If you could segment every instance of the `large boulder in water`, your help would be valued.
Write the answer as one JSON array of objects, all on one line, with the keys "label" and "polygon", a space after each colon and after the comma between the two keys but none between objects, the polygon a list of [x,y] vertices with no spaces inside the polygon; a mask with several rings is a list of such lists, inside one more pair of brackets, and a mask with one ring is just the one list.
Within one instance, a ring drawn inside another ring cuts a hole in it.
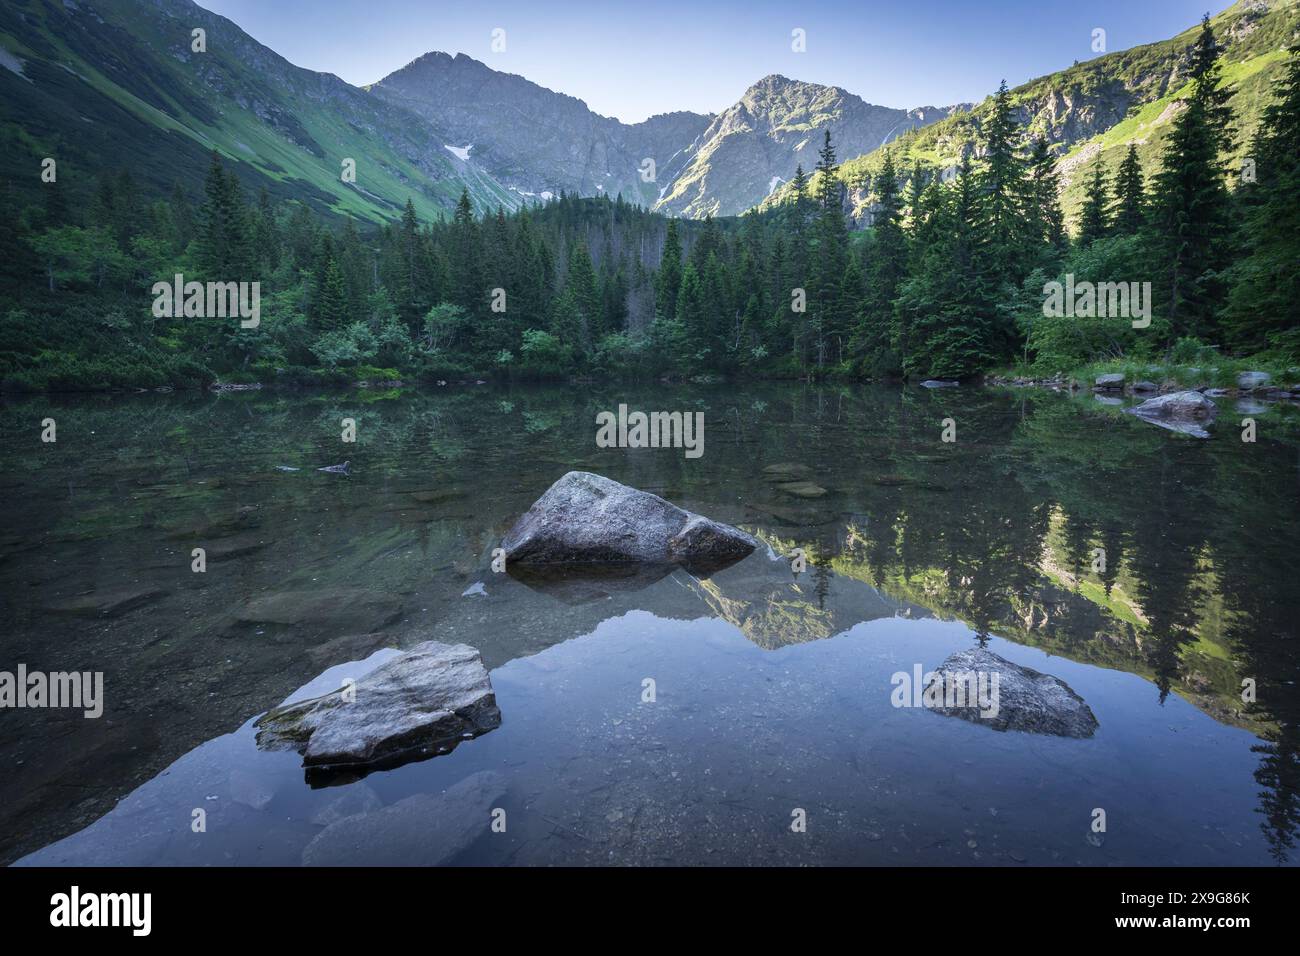
[{"label": "large boulder in water", "polygon": [[1204,438],[1210,436],[1201,424],[1213,420],[1217,413],[1217,405],[1198,391],[1186,390],[1154,397],[1127,411],[1145,421],[1182,433]]},{"label": "large boulder in water", "polygon": [[[1055,677],[1015,664],[983,648],[974,648],[950,655],[936,671],[937,679],[947,686],[967,688],[963,697],[953,698],[962,705],[931,708],[944,715],[957,717],[1001,731],[1012,730],[1074,738],[1089,738],[1098,727],[1097,719],[1085,702],[1067,685]],[[981,707],[976,691],[978,687],[988,689],[993,706]]]},{"label": "large boulder in water", "polygon": [[749,555],[757,545],[756,540],[742,531],[682,509],[661,498],[592,473],[572,471],[560,478],[513,526],[502,542],[508,566],[565,568],[578,567],[592,568],[610,564],[679,565],[693,571],[710,572]]},{"label": "large boulder in water", "polygon": [[346,693],[342,688],[324,696],[275,708],[258,721],[257,743],[262,749],[298,749],[309,768],[375,768],[431,755],[438,748],[450,748],[463,739],[481,734],[499,726],[501,719],[489,678],[477,650],[464,644],[450,645],[429,640],[388,661],[362,677]]}]

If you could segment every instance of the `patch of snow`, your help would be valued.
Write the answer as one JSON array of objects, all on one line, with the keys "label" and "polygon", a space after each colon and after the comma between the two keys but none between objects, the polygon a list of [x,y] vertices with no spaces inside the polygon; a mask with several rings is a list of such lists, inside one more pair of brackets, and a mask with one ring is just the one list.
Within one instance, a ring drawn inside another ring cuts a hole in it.
[{"label": "patch of snow", "polygon": [[23,74],[24,61],[20,58],[4,47],[0,46],[0,65],[29,82],[34,82],[31,78],[27,77]]},{"label": "patch of snow", "polygon": [[443,147],[463,161],[468,161],[470,152],[473,144],[470,144],[464,147],[459,147],[446,145]]},{"label": "patch of snow", "polygon": [[770,181],[767,191],[767,195],[772,195],[775,191],[778,185],[779,185],[785,181],[779,176],[773,176]]},{"label": "patch of snow", "polygon": [[539,194],[541,199],[548,202],[553,198],[554,198],[554,194],[550,191],[543,191]]},{"label": "patch of snow", "polygon": [[471,596],[488,596],[484,585],[482,581],[474,583],[463,592],[462,597]]}]

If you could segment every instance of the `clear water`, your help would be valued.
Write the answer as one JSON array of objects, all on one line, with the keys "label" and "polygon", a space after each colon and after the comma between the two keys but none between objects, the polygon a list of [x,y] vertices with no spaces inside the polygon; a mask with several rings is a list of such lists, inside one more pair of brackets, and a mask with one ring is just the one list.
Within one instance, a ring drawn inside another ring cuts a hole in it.
[{"label": "clear water", "polygon": [[[0,409],[7,521],[0,539],[1,669],[104,671],[106,712],[96,721],[62,709],[1,711],[0,860],[32,863],[295,864],[329,819],[443,791],[478,770],[501,773],[506,826],[429,860],[464,864],[801,863],[1052,865],[1294,864],[1298,823],[1297,672],[1300,418],[1291,407],[1258,411],[1259,441],[1245,444],[1229,408],[1207,441],[1178,436],[1091,401],[1038,392],[764,386],[716,388],[653,387],[447,388],[426,393],[160,395],[10,402]],[[336,686],[400,649],[431,638],[479,647],[502,710],[502,726],[439,756],[329,787],[310,787],[296,753],[258,751],[251,723],[272,705]],[[636,589],[538,590],[490,569],[490,552],[516,517],[567,469],[593,470],[760,535],[767,548],[702,582],[680,571]],[[891,676],[982,643],[1006,659],[1060,678],[1088,703],[1100,725],[1088,740],[1004,731],[890,703]],[[672,449],[597,449],[594,416],[622,402],[635,409],[705,412],[705,455],[694,460]],[[763,468],[795,464],[826,494],[804,498],[782,488]],[[356,847],[345,862],[389,863],[380,845]],[[799,546],[811,564],[797,576],[778,557]],[[191,548],[208,548],[207,572],[191,572]],[[56,418],[58,442],[39,441],[43,418]],[[356,419],[357,443],[341,442],[342,418]],[[207,812],[207,832],[191,831],[193,809]],[[940,441],[945,417],[956,422],[956,442]],[[316,472],[348,459],[349,476]],[[1097,808],[1106,811],[1106,833],[1091,830]],[[1106,572],[1092,570],[1096,548],[1106,550]]]}]

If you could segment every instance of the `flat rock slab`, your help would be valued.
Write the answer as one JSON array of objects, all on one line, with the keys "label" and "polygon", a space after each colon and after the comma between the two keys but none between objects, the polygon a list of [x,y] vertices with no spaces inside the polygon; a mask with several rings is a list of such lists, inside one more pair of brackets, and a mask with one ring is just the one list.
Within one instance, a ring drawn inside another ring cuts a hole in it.
[{"label": "flat rock slab", "polygon": [[[1057,678],[1008,661],[986,649],[976,648],[955,653],[947,658],[936,671],[940,680],[960,679],[974,674],[969,686],[973,691],[966,696],[966,706],[932,708],[936,713],[956,717],[1000,731],[1014,730],[1030,733],[1076,738],[1092,737],[1099,724],[1088,705],[1067,685]],[[992,675],[997,674],[996,706],[983,711],[973,698],[981,674],[986,676],[986,686],[992,691]]]},{"label": "flat rock slab", "polygon": [[810,481],[796,481],[778,484],[777,488],[784,493],[801,498],[818,498],[827,494],[827,490]]},{"label": "flat rock slab", "polygon": [[458,499],[465,497],[464,492],[457,489],[436,489],[410,492],[410,497],[419,503],[428,504],[436,504]]},{"label": "flat rock slab", "polygon": [[220,539],[203,545],[207,560],[218,562],[231,559],[253,553],[265,547],[267,542],[257,532]]},{"label": "flat rock slab", "polygon": [[309,866],[437,866],[449,863],[480,837],[490,832],[493,810],[507,790],[505,777],[493,771],[482,771],[467,777],[440,794],[416,794],[377,811],[345,817],[326,827],[303,850],[302,863]]},{"label": "flat rock slab", "polygon": [[794,462],[772,464],[763,468],[765,480],[781,482],[807,479],[813,472],[812,468],[806,464]]},{"label": "flat rock slab", "polygon": [[330,628],[336,632],[351,633],[374,631],[396,619],[401,613],[401,602],[394,596],[372,590],[353,588],[298,589],[275,592],[253,599],[235,613],[239,621],[256,624],[305,625]]},{"label": "flat rock slab", "polygon": [[425,757],[500,726],[500,717],[489,677],[477,650],[464,644],[450,645],[429,640],[386,662],[363,676],[349,689],[342,688],[315,699],[288,704],[270,711],[258,721],[257,743],[263,749],[297,749],[302,753],[304,766],[323,768],[378,768]]},{"label": "flat rock slab", "polygon": [[705,570],[723,567],[750,554],[758,544],[754,538],[735,528],[689,512],[655,495],[638,490],[593,473],[572,471],[562,477],[518,520],[502,541],[509,565],[544,566],[611,564],[679,565],[690,569]]},{"label": "flat rock slab", "polygon": [[95,591],[84,595],[79,595],[47,606],[43,609],[50,613],[89,617],[117,617],[166,595],[166,590],[149,586],[132,585]]}]

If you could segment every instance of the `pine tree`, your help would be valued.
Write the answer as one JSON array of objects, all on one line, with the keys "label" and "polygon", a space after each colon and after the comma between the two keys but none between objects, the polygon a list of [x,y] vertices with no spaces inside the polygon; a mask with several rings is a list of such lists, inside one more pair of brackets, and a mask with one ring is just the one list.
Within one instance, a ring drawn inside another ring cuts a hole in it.
[{"label": "pine tree", "polygon": [[1192,53],[1190,76],[1192,90],[1185,109],[1177,116],[1168,135],[1162,170],[1155,177],[1152,200],[1154,225],[1164,261],[1170,263],[1167,314],[1175,335],[1194,335],[1212,338],[1216,327],[1216,313],[1224,293],[1221,271],[1226,263],[1231,226],[1230,201],[1222,158],[1232,147],[1231,114],[1227,101],[1231,91],[1219,86],[1219,49],[1207,14]]},{"label": "pine tree", "polygon": [[947,378],[960,378],[976,373],[995,361],[999,353],[999,331],[996,324],[996,290],[988,273],[980,264],[987,239],[969,157],[965,156],[955,184],[945,188],[933,182],[921,199],[926,217],[914,226],[914,267],[901,292],[898,305],[900,352],[904,369],[909,376]]},{"label": "pine tree", "polygon": [[1045,138],[1040,136],[1034,140],[1027,166],[1028,178],[1026,196],[1026,236],[1030,245],[1029,251],[1032,262],[1039,262],[1045,257],[1050,258],[1063,250],[1065,243],[1063,217],[1059,201],[1059,179],[1054,160]]},{"label": "pine tree", "polygon": [[199,237],[198,262],[201,272],[210,279],[221,281],[247,281],[252,268],[251,237],[240,185],[233,172],[227,173],[218,153],[213,149],[208,175],[205,182],[204,201],[199,211]]},{"label": "pine tree", "polygon": [[578,339],[567,343],[578,347],[585,352],[590,352],[597,335],[602,312],[600,294],[591,258],[585,243],[580,240],[571,247],[565,286],[565,294],[572,302],[578,317]]},{"label": "pine tree", "polygon": [[1004,79],[994,97],[990,116],[983,128],[984,144],[984,171],[977,179],[981,210],[980,215],[988,242],[985,252],[988,269],[997,281],[1009,281],[1017,284],[1025,271],[1021,253],[1024,247],[1023,197],[1025,192],[1024,164],[1015,150],[1020,128],[1013,117],[1009,91]]},{"label": "pine tree", "polygon": [[892,155],[886,151],[881,170],[874,181],[877,205],[868,246],[866,286],[858,334],[854,342],[854,355],[866,361],[866,367],[874,377],[893,375],[901,370],[893,348],[894,330],[894,304],[907,271],[907,241],[902,226],[902,212],[898,181]]},{"label": "pine tree", "polygon": [[1300,361],[1300,211],[1300,42],[1291,47],[1286,76],[1278,86],[1279,99],[1267,108],[1251,151],[1256,181],[1243,183],[1241,190],[1245,213],[1240,231],[1243,256],[1228,273],[1233,282],[1224,322],[1232,343],[1241,349],[1275,348]]},{"label": "pine tree", "polygon": [[1085,247],[1106,236],[1109,230],[1108,213],[1109,200],[1104,165],[1100,159],[1095,163],[1093,176],[1088,188],[1081,214],[1078,241],[1080,246]]},{"label": "pine tree", "polygon": [[843,298],[843,285],[847,262],[848,235],[843,209],[843,185],[837,176],[838,166],[830,132],[827,128],[816,169],[818,176],[816,203],[816,216],[812,238],[815,248],[811,272],[813,287],[810,291],[810,322],[809,334],[815,365],[821,370],[829,360],[840,361],[849,331],[849,319]]},{"label": "pine tree", "polygon": [[[688,351],[697,363],[708,363],[711,340],[708,333],[708,317],[703,284],[693,261],[688,261],[682,272],[681,281],[677,299],[677,319],[683,327]],[[697,366],[689,371],[696,372],[704,370]]]},{"label": "pine tree", "polygon": [[681,256],[682,255],[676,220],[669,218],[657,280],[657,305],[661,315],[672,319],[677,313],[677,299],[683,275]]},{"label": "pine tree", "polygon": [[1116,235],[1128,236],[1137,234],[1144,226],[1146,218],[1146,204],[1143,177],[1136,144],[1130,144],[1125,157],[1117,171],[1115,183],[1115,193],[1116,199],[1112,212],[1113,229]]}]

